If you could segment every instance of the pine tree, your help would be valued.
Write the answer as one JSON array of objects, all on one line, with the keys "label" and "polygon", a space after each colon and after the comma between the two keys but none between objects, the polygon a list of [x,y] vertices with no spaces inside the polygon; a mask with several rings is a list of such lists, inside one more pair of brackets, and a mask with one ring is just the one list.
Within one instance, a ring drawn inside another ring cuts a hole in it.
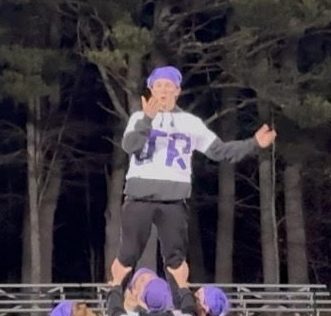
[{"label": "pine tree", "polygon": [[53,11],[49,10],[48,4],[37,1],[2,1],[1,6],[0,22],[3,26],[2,39],[3,44],[0,48],[0,63],[1,67],[0,80],[0,91],[3,101],[7,98],[13,99],[17,108],[23,109],[26,115],[25,130],[25,150],[27,186],[27,206],[24,212],[23,234],[22,277],[23,281],[33,283],[48,282],[52,280],[53,221],[60,189],[62,163],[60,150],[63,134],[63,127],[50,120],[58,115],[59,97],[59,81],[60,75],[65,69],[69,69],[64,53],[52,46],[52,37],[46,31],[54,21]]}]

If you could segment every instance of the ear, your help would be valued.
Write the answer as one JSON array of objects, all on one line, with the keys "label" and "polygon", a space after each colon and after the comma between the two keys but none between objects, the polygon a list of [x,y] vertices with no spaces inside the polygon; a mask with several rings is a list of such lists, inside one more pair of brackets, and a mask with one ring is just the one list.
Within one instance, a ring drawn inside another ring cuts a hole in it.
[{"label": "ear", "polygon": [[175,96],[178,97],[179,97],[179,96],[181,92],[181,88],[179,87],[175,89],[177,90],[176,91]]}]

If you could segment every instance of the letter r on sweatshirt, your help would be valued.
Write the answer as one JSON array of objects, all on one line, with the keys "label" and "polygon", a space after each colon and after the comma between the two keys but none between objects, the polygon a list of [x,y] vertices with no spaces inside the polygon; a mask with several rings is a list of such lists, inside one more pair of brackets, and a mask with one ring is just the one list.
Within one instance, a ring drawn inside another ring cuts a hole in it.
[{"label": "letter r on sweatshirt", "polygon": [[[189,154],[191,149],[191,141],[190,137],[189,137],[184,134],[180,133],[173,133],[169,135],[170,137],[168,144],[167,152],[166,165],[168,166],[172,166],[175,160],[181,168],[182,169],[186,169],[187,167],[184,160],[181,156],[183,154]],[[175,146],[179,144],[181,144],[181,154],[179,151]]]}]

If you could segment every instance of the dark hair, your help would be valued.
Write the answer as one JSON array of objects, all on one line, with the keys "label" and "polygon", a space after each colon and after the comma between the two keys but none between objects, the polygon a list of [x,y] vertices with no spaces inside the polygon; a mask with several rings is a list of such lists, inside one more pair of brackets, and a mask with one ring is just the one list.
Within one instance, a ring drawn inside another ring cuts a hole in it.
[{"label": "dark hair", "polygon": [[151,96],[151,92],[149,88],[145,87],[142,92],[142,94],[145,98],[147,102],[149,100]]}]

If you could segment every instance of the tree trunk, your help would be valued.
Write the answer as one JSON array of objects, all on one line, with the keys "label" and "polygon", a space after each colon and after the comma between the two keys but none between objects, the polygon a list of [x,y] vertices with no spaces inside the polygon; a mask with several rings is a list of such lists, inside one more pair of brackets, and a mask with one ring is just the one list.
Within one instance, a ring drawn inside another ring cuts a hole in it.
[{"label": "tree trunk", "polygon": [[216,253],[215,282],[220,283],[232,283],[233,259],[233,250],[234,224],[235,202],[235,166],[223,161],[219,166],[219,183],[218,206],[217,234]]},{"label": "tree trunk", "polygon": [[93,211],[91,208],[91,191],[90,182],[89,178],[90,178],[89,172],[87,166],[84,166],[84,176],[85,184],[84,188],[85,196],[85,213],[87,224],[87,232],[88,238],[87,242],[88,246],[88,253],[90,273],[90,282],[95,283],[103,279],[104,274],[103,271],[103,267],[100,266],[100,253],[99,249],[95,245],[93,235],[93,231],[91,219],[93,218]]},{"label": "tree trunk", "polygon": [[30,283],[31,281],[31,244],[30,235],[31,237],[30,230],[30,216],[29,203],[27,203],[24,212],[23,217],[22,238],[22,265],[21,269],[22,279],[22,283]]},{"label": "tree trunk", "polygon": [[[259,154],[259,176],[260,198],[260,211],[261,233],[262,260],[263,264],[263,275],[264,283],[273,283],[277,284],[280,280],[279,275],[279,262],[278,239],[277,223],[275,205],[275,190],[274,157],[273,150],[265,150]],[[267,104],[259,104],[259,115],[263,121],[269,121],[270,113],[270,109]]]},{"label": "tree trunk", "polygon": [[306,242],[304,218],[303,212],[302,201],[301,170],[301,163],[288,164],[285,169],[284,174],[285,207],[287,239],[287,251],[288,273],[288,283],[298,283],[305,284],[309,282],[308,271],[308,264],[306,252]]},{"label": "tree trunk", "polygon": [[45,163],[41,146],[41,132],[38,124],[41,120],[41,98],[35,98],[30,100],[28,109],[29,113],[26,125],[27,141],[27,161],[28,171],[27,182],[29,198],[29,202],[24,219],[23,235],[22,276],[23,282],[34,283],[38,283],[42,282],[49,283],[52,281],[53,228],[54,216],[60,191],[61,175],[61,167],[56,157],[53,164],[49,164],[49,169],[47,174],[44,173],[44,163]]},{"label": "tree trunk", "polygon": [[61,178],[61,167],[57,161],[53,168],[48,172],[51,172],[48,185],[43,183],[48,186],[45,189],[44,197],[42,198],[40,210],[40,231],[41,259],[41,282],[46,283],[51,283],[52,281],[53,248],[54,220],[55,213],[60,192]]},{"label": "tree trunk", "polygon": [[38,167],[41,154],[38,141],[40,136],[40,132],[36,123],[39,116],[39,102],[35,99],[29,100],[29,107],[30,111],[26,125],[27,137],[27,166],[28,172],[27,176],[28,196],[28,207],[26,211],[24,223],[23,249],[22,264],[22,276],[23,282],[40,283],[41,279],[41,258],[39,218],[38,195],[38,186],[39,172]]},{"label": "tree trunk", "polygon": [[[233,273],[233,252],[235,201],[235,166],[227,162],[221,162],[219,165],[218,181],[219,185],[218,200],[218,212],[216,244],[215,282],[223,282],[232,283]],[[225,142],[236,138],[237,129],[236,122],[236,113],[235,111],[228,114],[220,123],[220,135]],[[222,103],[224,110],[231,108],[235,108],[236,104],[230,102],[230,98],[235,96],[237,92],[231,91],[224,91],[222,97]]]},{"label": "tree trunk", "polygon": [[190,207],[189,235],[189,257],[190,279],[191,282],[199,283],[206,282],[206,276],[203,257],[201,234],[199,222],[199,218],[197,210],[193,209],[193,207]]},{"label": "tree trunk", "polygon": [[271,172],[272,168],[272,160],[271,162],[270,152],[265,152],[260,154],[259,161],[259,172],[260,194],[260,208],[261,216],[260,220],[261,224],[261,240],[264,283],[279,283],[279,263],[276,224],[274,202],[272,188],[272,176]]},{"label": "tree trunk", "polygon": [[[40,169],[38,194],[39,212],[40,245],[41,275],[41,282],[46,283],[52,283],[53,257],[53,251],[54,247],[53,243],[54,231],[54,218],[60,193],[61,180],[62,176],[62,172],[57,150],[56,149],[51,160],[45,161],[40,147],[39,171]],[[61,38],[61,19],[59,15],[54,12],[49,16],[50,22],[45,30],[45,46],[48,46],[55,50],[59,50]],[[56,83],[57,89],[55,89],[55,83],[49,98],[40,98],[40,106],[43,111],[49,107],[50,107],[49,111],[53,112],[60,104],[60,80]],[[60,143],[62,136],[62,131],[59,132],[58,140]],[[44,170],[43,161],[47,166],[47,171]],[[39,119],[43,118],[39,114]]]},{"label": "tree trunk", "polygon": [[106,174],[108,198],[107,207],[105,213],[105,219],[106,223],[105,232],[105,276],[108,280],[110,276],[110,267],[117,254],[120,240],[120,225],[121,227],[120,215],[122,200],[123,188],[125,176],[125,166],[126,156],[124,152],[121,148],[114,145],[111,164],[112,166],[112,170],[111,175]]}]

